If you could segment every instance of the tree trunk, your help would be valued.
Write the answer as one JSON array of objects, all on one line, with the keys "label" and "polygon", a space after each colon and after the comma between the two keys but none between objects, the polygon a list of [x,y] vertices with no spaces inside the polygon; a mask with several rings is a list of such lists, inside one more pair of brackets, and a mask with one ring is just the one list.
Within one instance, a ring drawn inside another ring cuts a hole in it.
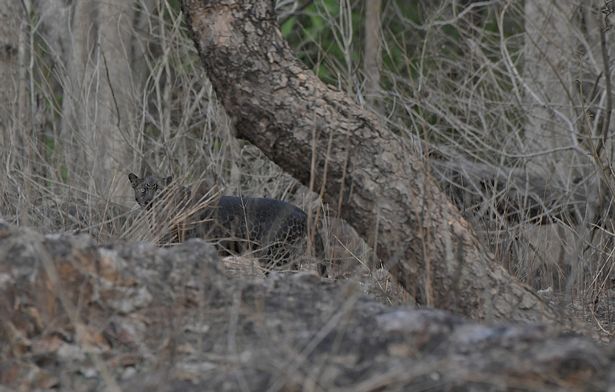
[{"label": "tree trunk", "polygon": [[0,175],[6,184],[0,188],[0,198],[7,201],[2,202],[3,205],[10,205],[11,195],[15,190],[9,188],[8,181],[14,155],[9,153],[14,147],[16,135],[15,118],[15,100],[18,90],[18,56],[19,34],[20,6],[18,2],[0,2],[0,86],[0,130]]},{"label": "tree trunk", "polygon": [[[237,0],[184,0],[182,4],[203,64],[225,109],[234,119],[238,135],[256,145],[271,159],[306,185],[314,175],[316,190],[325,182],[324,199],[371,244],[381,262],[387,266],[418,303],[453,310],[477,319],[555,320],[555,313],[529,289],[507,273],[480,244],[469,225],[437,186],[407,141],[388,131],[369,113],[363,110],[345,94],[325,85],[293,56],[277,27],[271,1]],[[314,171],[310,172],[313,151],[316,155]]]},{"label": "tree trunk", "polygon": [[[525,128],[524,152],[532,155],[526,159],[530,176],[544,177],[545,188],[562,188],[560,200],[555,203],[564,206],[570,206],[571,217],[562,220],[574,225],[572,230],[577,233],[576,243],[561,254],[549,252],[551,244],[544,243],[535,250],[546,255],[542,262],[547,265],[555,265],[568,276],[567,286],[571,289],[587,267],[590,260],[585,251],[594,238],[590,228],[594,225],[599,202],[601,191],[595,163],[589,158],[600,149],[588,112],[587,102],[580,103],[586,98],[578,95],[582,89],[589,96],[589,88],[577,84],[584,79],[583,73],[592,72],[578,63],[583,54],[578,51],[587,49],[582,44],[580,24],[580,10],[591,8],[589,2],[580,6],[571,1],[557,2],[549,0],[525,1],[525,35],[523,70],[523,82],[527,112],[527,124]],[[588,28],[599,20],[598,12],[586,12],[586,23]],[[574,193],[579,194],[582,203],[567,197]],[[582,178],[582,187],[575,184]],[[544,228],[545,233],[553,229]],[[602,57],[596,52],[597,60]],[[590,81],[596,81],[593,74]],[[576,114],[573,108],[579,108]]]},{"label": "tree trunk", "polygon": [[[18,55],[21,12],[21,6],[19,2],[0,2],[0,82],[2,87],[0,90],[0,130],[2,138],[2,157],[5,158],[6,148],[10,147],[13,137],[13,128],[15,116],[15,98],[18,93],[18,81],[19,77],[18,66]],[[5,160],[1,159],[3,164],[0,166],[4,166]]]},{"label": "tree trunk", "polygon": [[129,134],[134,127],[132,117],[134,105],[130,94],[138,90],[142,78],[132,73],[132,61],[135,55],[132,51],[132,39],[135,8],[135,1],[116,0],[103,2],[84,0],[72,4],[72,18],[67,14],[71,28],[67,40],[65,58],[67,73],[64,85],[65,98],[63,104],[63,140],[65,144],[65,154],[72,181],[76,177],[80,178],[81,185],[86,186],[90,194],[118,202],[131,200],[130,186],[124,181],[126,167],[135,166],[132,159],[134,150],[130,148],[129,141],[135,139]]},{"label": "tree trunk", "polygon": [[364,61],[365,83],[365,93],[366,101],[371,105],[376,105],[380,87],[381,51],[381,41],[382,37],[381,30],[381,14],[382,0],[365,0],[365,38]]},{"label": "tree trunk", "polygon": [[525,146],[528,153],[541,153],[529,160],[530,170],[558,182],[568,185],[578,173],[571,172],[572,163],[581,159],[581,163],[588,163],[573,150],[577,142],[577,135],[573,114],[569,108],[575,107],[572,101],[574,45],[575,41],[572,15],[577,7],[571,2],[554,2],[550,0],[538,0],[525,2],[525,28],[526,32],[524,70],[528,116],[528,122],[525,133]]},{"label": "tree trunk", "polygon": [[30,2],[0,1],[0,136],[0,177],[3,183],[2,190],[5,194],[0,193],[0,198],[12,200],[5,205],[12,205],[19,219],[19,223],[25,225],[29,223],[28,209],[20,203],[30,197],[31,153],[33,146],[30,118],[31,119],[28,83],[29,71],[28,67],[30,34],[26,8],[29,12]]},{"label": "tree trunk", "polygon": [[133,117],[135,106],[131,100],[132,88],[132,37],[136,1],[108,0],[98,3],[98,12],[100,52],[98,61],[99,109],[94,122],[95,128],[90,128],[89,141],[95,146],[93,160],[93,186],[99,194],[109,190],[110,199],[126,202],[131,199],[132,191],[125,180],[125,169],[134,165],[130,148],[126,141],[135,139],[130,134],[134,127]]}]

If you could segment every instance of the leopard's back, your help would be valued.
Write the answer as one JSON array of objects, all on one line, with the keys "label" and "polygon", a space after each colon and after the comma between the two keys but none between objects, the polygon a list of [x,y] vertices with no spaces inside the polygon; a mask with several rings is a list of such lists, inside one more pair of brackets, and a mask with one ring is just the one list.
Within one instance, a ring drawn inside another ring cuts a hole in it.
[{"label": "leopard's back", "polygon": [[[308,218],[304,211],[288,202],[276,199],[233,196],[221,196],[215,201],[200,206],[202,198],[210,192],[202,183],[196,187],[168,186],[171,182],[171,177],[163,179],[156,176],[148,176],[141,178],[131,174],[129,177],[135,191],[135,199],[143,208],[165,209],[172,214],[182,216],[180,223],[173,225],[167,242],[172,243],[181,242],[191,238],[201,238],[215,242],[224,253],[239,254],[249,250],[269,266],[286,264],[295,255],[299,255],[306,250],[307,240]],[[322,241],[316,232],[316,250],[322,254]]]},{"label": "leopard's back", "polygon": [[234,233],[249,237],[257,241],[267,242],[276,241],[294,241],[306,235],[307,225],[307,215],[299,208],[287,202],[274,199],[231,196],[222,196],[219,201],[216,212],[217,222],[222,226]]}]

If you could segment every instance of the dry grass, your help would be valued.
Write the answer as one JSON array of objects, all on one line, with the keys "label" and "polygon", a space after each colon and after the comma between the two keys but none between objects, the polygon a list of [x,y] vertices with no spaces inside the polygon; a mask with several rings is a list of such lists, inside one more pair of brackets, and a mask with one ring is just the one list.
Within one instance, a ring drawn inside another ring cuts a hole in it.
[{"label": "dry grass", "polygon": [[[382,87],[372,108],[393,131],[414,141],[417,150],[431,165],[435,177],[475,225],[480,236],[512,273],[537,289],[555,289],[565,305],[597,310],[591,320],[606,337],[615,332],[612,322],[612,290],[614,232],[610,191],[615,188],[612,166],[612,142],[609,134],[601,154],[595,155],[598,138],[585,138],[572,150],[575,166],[562,168],[563,177],[547,179],[558,192],[555,200],[543,200],[528,189],[517,190],[512,175],[509,182],[489,183],[471,174],[473,165],[480,164],[495,172],[513,170],[522,174],[536,156],[523,145],[531,102],[525,99],[522,81],[523,21],[522,2],[483,1],[464,11],[454,1],[420,1],[420,18],[407,14],[402,2],[388,2],[383,12]],[[132,92],[131,101],[137,109],[128,144],[141,147],[132,153],[135,167],[144,162],[163,175],[173,174],[179,183],[189,184],[213,176],[226,193],[272,197],[290,201],[307,210],[318,211],[321,207],[316,197],[251,146],[234,138],[230,119],[218,103],[198,61],[192,41],[184,29],[177,11],[161,0],[157,9],[138,26],[135,43],[148,49],[141,70],[146,73],[142,90]],[[81,170],[71,162],[72,152],[85,150],[78,138],[66,138],[72,130],[65,120],[62,103],[63,88],[72,80],[42,23],[28,37],[35,45],[28,49],[33,65],[26,74],[30,97],[29,132],[19,132],[24,113],[14,110],[9,132],[20,137],[0,147],[1,168],[0,215],[9,222],[35,227],[44,232],[87,231],[101,242],[116,240],[155,240],[165,229],[151,231],[132,200],[110,202],[104,189],[94,193],[88,185],[96,174]],[[303,8],[299,1],[278,1],[284,20],[295,14],[308,32],[309,18],[314,12],[326,22],[324,29],[290,37],[299,56],[328,82],[334,83],[363,103],[363,77],[361,73],[362,33],[351,17],[362,7],[359,1],[340,1],[340,12],[335,14],[318,0],[316,10]],[[590,97],[575,90],[568,108],[559,108],[577,135],[601,135],[605,106],[601,59],[590,33],[574,25],[580,51],[573,61],[579,85],[596,87],[598,93]],[[343,265],[369,265],[369,249],[352,234],[334,224],[325,240],[343,276],[349,275]],[[502,211],[501,204],[515,187],[514,210]],[[552,224],[535,226],[536,207]],[[114,183],[129,181],[125,176],[112,179]],[[552,165],[563,165],[554,153]],[[141,166],[125,170],[139,172]]]}]

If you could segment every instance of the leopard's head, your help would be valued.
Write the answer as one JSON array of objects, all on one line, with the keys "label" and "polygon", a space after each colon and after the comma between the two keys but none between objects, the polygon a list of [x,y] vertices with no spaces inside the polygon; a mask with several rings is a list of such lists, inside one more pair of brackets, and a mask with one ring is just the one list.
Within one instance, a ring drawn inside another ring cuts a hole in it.
[{"label": "leopard's head", "polygon": [[128,177],[130,182],[135,193],[135,199],[142,208],[148,208],[151,204],[158,192],[170,184],[172,180],[172,176],[164,178],[154,175],[145,175],[142,179],[133,173],[129,173]]}]

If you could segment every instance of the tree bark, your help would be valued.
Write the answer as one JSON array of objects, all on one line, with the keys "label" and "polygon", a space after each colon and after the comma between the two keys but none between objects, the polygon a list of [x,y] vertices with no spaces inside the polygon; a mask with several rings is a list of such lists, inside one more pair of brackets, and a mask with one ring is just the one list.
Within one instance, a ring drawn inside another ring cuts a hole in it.
[{"label": "tree bark", "polygon": [[16,2],[0,2],[0,81],[2,88],[0,88],[0,162],[0,175],[5,181],[5,185],[0,188],[0,201],[4,205],[10,205],[7,201],[12,200],[11,195],[14,191],[8,187],[8,180],[15,156],[14,151],[16,135],[16,109],[15,98],[18,92],[18,59],[20,8],[20,4]]},{"label": "tree bark", "polygon": [[574,127],[573,113],[568,108],[574,107],[571,96],[573,85],[572,66],[575,42],[572,15],[577,7],[571,2],[554,2],[550,0],[538,0],[525,2],[525,27],[526,33],[524,71],[527,89],[526,94],[528,114],[528,123],[525,133],[527,151],[531,153],[543,152],[529,161],[531,169],[563,183],[569,183],[571,179],[570,166],[576,155],[572,148],[562,151],[556,151],[565,147],[573,147],[576,143],[576,133]]},{"label": "tree bark", "polygon": [[[586,178],[593,170],[587,157],[587,153],[579,144],[577,140],[583,138],[576,127],[573,97],[576,77],[574,67],[575,51],[578,41],[575,36],[575,13],[578,7],[571,2],[554,2],[550,0],[537,0],[525,2],[525,25],[524,66],[523,71],[527,117],[527,125],[525,130],[524,153],[536,154],[527,160],[530,173],[543,176],[546,182],[553,182],[563,188],[570,189],[575,178],[582,177]],[[591,198],[596,191],[592,189],[588,194]]]},{"label": "tree bark", "polygon": [[[555,320],[555,314],[537,295],[506,272],[481,245],[469,225],[438,187],[408,143],[383,127],[372,114],[365,111],[343,93],[323,84],[317,77],[295,58],[278,30],[270,1],[238,0],[182,0],[182,6],[203,64],[226,111],[234,118],[237,133],[258,147],[271,159],[306,185],[313,175],[316,190],[324,183],[324,199],[371,244],[381,262],[387,266],[418,303],[453,310],[476,319]],[[313,151],[315,165],[311,165]]]},{"label": "tree bark", "polygon": [[6,205],[12,205],[18,216],[20,224],[27,225],[29,221],[29,215],[27,209],[21,205],[22,201],[30,196],[30,183],[21,179],[31,177],[31,160],[32,150],[30,102],[28,98],[29,90],[27,85],[29,73],[30,32],[29,28],[27,11],[31,5],[29,1],[22,2],[0,2],[0,87],[0,160],[2,168],[0,174],[3,184],[0,198],[10,200]]},{"label": "tree bark", "polygon": [[[19,77],[19,64],[18,60],[19,40],[19,22],[21,19],[21,5],[17,2],[12,1],[8,2],[0,2],[0,82],[3,86],[0,90],[0,134],[2,145],[0,149],[0,158],[2,158],[2,171],[6,165],[8,157],[8,149],[14,147],[16,135],[15,127],[16,110],[16,97],[18,93]],[[2,177],[5,178],[9,173],[2,172]]]},{"label": "tree bark", "polygon": [[134,127],[133,115],[135,106],[131,95],[140,88],[143,79],[133,72],[132,64],[135,57],[140,54],[132,52],[136,2],[119,0],[101,2],[90,0],[83,0],[69,5],[72,16],[67,12],[58,14],[56,18],[66,18],[64,24],[71,26],[60,37],[67,42],[55,46],[64,52],[58,54],[58,61],[64,61],[67,73],[63,82],[64,91],[62,135],[67,163],[73,184],[78,177],[91,194],[118,202],[125,202],[131,199],[131,188],[124,180],[126,167],[135,166],[134,149],[129,144],[134,138],[130,133]]},{"label": "tree bark", "polygon": [[[523,70],[523,82],[526,105],[527,123],[525,129],[524,152],[533,155],[527,159],[527,166],[530,176],[543,177],[546,187],[559,188],[565,196],[576,193],[583,202],[577,204],[574,199],[562,198],[561,202],[572,213],[571,218],[564,221],[574,224],[573,229],[578,235],[573,247],[569,247],[563,256],[550,254],[551,258],[542,259],[544,263],[555,265],[569,277],[567,284],[569,288],[574,287],[576,282],[588,269],[590,259],[586,252],[588,245],[596,240],[592,227],[599,227],[600,203],[609,187],[600,184],[600,179],[596,174],[599,167],[596,160],[600,150],[598,139],[600,132],[596,132],[587,112],[592,106],[587,107],[577,83],[584,78],[583,74],[591,70],[579,63],[580,51],[587,48],[582,45],[579,12],[592,6],[584,1],[582,6],[569,1],[559,2],[548,0],[525,1],[525,36]],[[596,9],[594,14],[586,13],[588,26],[600,18]],[[537,251],[541,253],[550,248],[545,242]],[[582,179],[581,186],[575,184],[578,178]],[[589,87],[585,93],[589,95]]]},{"label": "tree bark", "polygon": [[382,0],[365,0],[365,41],[364,58],[365,86],[365,93],[366,101],[371,105],[376,104],[380,86],[381,52],[381,38],[382,40],[381,16]]},{"label": "tree bark", "polygon": [[135,125],[132,117],[136,111],[136,106],[131,98],[134,86],[138,92],[140,77],[133,77],[132,68],[133,56],[132,49],[136,1],[116,0],[109,0],[98,3],[100,74],[98,74],[100,107],[94,121],[95,127],[90,129],[89,139],[94,147],[93,166],[93,188],[100,194],[108,190],[110,199],[123,202],[131,200],[132,191],[124,179],[126,167],[134,165],[133,154],[127,142],[136,139],[130,135]]},{"label": "tree bark", "polygon": [[18,83],[19,79],[18,58],[19,40],[21,13],[21,5],[17,2],[0,2],[0,82],[2,86],[0,90],[0,131],[2,134],[3,148],[0,152],[5,153],[4,149],[11,145],[12,137],[12,127],[15,117],[15,98],[18,93]]}]

